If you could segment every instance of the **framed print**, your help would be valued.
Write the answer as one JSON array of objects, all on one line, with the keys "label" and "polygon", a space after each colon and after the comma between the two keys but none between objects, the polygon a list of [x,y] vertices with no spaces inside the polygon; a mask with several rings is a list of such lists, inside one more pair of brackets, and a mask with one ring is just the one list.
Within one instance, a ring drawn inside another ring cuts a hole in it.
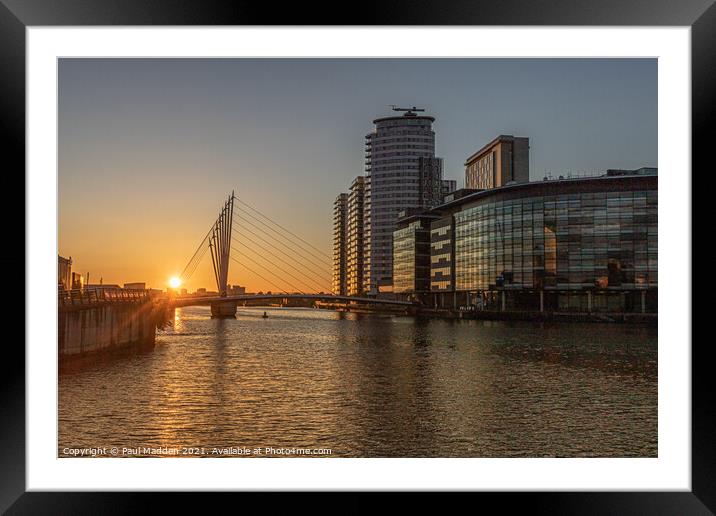
[{"label": "framed print", "polygon": [[294,9],[277,13],[244,4],[206,6],[4,1],[1,10],[3,73],[2,118],[15,167],[25,169],[25,266],[25,288],[27,293],[25,350],[10,346],[4,385],[2,509],[14,513],[127,511],[150,491],[354,491],[349,508],[360,511],[372,491],[476,491],[512,508],[524,503],[540,512],[707,514],[714,512],[713,386],[709,346],[692,346],[691,168],[707,169],[707,130],[713,123],[715,7],[708,1],[675,5],[551,3],[537,10],[530,2],[456,3],[452,7],[393,3],[350,20],[319,19]]}]

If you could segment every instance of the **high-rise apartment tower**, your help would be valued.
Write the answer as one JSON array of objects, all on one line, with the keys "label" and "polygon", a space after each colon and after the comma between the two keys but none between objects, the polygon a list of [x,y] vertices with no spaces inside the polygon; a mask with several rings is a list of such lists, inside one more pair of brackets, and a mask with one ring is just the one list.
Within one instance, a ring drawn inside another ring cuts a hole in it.
[{"label": "high-rise apartment tower", "polygon": [[334,201],[333,218],[334,223],[333,236],[333,261],[332,292],[336,295],[347,295],[346,258],[347,212],[349,194],[345,193],[340,193]]},{"label": "high-rise apartment tower", "polygon": [[435,117],[417,114],[424,110],[415,108],[405,109],[393,107],[394,111],[402,111],[403,115],[378,118],[373,121],[375,129],[365,137],[365,197],[364,220],[363,287],[367,294],[376,294],[382,285],[392,285],[392,238],[399,212],[410,208],[423,207],[427,198],[430,204],[437,198],[436,175],[442,180],[442,163],[435,158],[435,134],[432,127]]},{"label": "high-rise apartment tower", "polygon": [[365,180],[364,176],[357,176],[351,185],[347,203],[346,246],[346,282],[348,295],[358,295],[363,293],[363,256],[364,240],[363,236],[364,218],[364,196]]}]

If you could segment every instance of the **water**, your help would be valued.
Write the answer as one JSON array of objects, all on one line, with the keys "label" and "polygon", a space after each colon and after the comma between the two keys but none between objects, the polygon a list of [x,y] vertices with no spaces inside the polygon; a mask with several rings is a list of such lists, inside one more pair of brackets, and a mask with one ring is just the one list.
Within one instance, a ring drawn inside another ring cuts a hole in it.
[{"label": "water", "polygon": [[220,451],[238,456],[276,456],[292,449],[330,450],[331,457],[434,457],[657,456],[657,328],[611,324],[556,324],[443,320],[341,313],[306,309],[240,309],[237,320],[210,320],[208,307],[177,309],[174,324],[159,333],[155,349],[104,358],[61,371],[59,386],[59,456],[68,456],[68,448],[113,448],[119,456],[150,455],[156,452],[214,456]]}]

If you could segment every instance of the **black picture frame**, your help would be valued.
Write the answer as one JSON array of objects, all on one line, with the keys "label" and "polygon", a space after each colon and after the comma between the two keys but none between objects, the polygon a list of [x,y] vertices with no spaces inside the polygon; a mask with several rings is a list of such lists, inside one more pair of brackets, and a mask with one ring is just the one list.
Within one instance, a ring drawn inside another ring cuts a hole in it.
[{"label": "black picture frame", "polygon": [[[716,120],[716,8],[712,0],[601,0],[561,0],[545,1],[531,0],[427,2],[407,0],[355,5],[343,14],[336,3],[328,5],[295,3],[278,6],[266,3],[171,0],[0,0],[0,119],[5,147],[6,181],[11,175],[20,183],[12,190],[6,188],[6,197],[24,198],[25,187],[19,171],[25,169],[25,30],[28,26],[179,25],[526,25],[691,26],[692,49],[692,167],[710,175],[713,165],[709,136]],[[499,503],[502,512],[527,506],[531,512],[555,514],[713,514],[716,510],[716,399],[709,338],[692,349],[692,486],[691,492],[481,493],[482,500]],[[25,353],[18,340],[6,338],[2,375],[0,439],[3,446],[0,455],[0,510],[13,514],[96,514],[134,512],[162,496],[162,504],[180,504],[186,509],[186,496],[181,493],[89,493],[25,492]],[[17,242],[24,241],[24,235],[9,244],[2,262],[17,282],[20,269],[30,275]],[[340,512],[373,511],[376,494],[353,494],[340,505]],[[274,494],[252,495],[262,501],[270,496],[273,509],[282,500]],[[18,208],[13,208],[13,224],[19,233]],[[411,503],[423,505],[422,496],[414,496]],[[21,300],[15,299],[12,308],[16,313]],[[673,343],[669,345],[692,345],[691,342]]]}]

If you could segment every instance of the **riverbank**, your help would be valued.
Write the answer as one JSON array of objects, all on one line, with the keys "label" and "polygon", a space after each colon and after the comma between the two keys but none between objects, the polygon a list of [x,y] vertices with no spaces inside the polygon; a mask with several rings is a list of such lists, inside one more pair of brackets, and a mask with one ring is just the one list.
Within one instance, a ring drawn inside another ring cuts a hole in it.
[{"label": "riverbank", "polygon": [[418,316],[452,319],[499,320],[510,320],[544,322],[563,322],[567,323],[584,322],[611,323],[641,324],[658,325],[658,313],[610,313],[558,312],[507,311],[480,310],[476,311],[457,311],[421,308],[416,312]]}]

